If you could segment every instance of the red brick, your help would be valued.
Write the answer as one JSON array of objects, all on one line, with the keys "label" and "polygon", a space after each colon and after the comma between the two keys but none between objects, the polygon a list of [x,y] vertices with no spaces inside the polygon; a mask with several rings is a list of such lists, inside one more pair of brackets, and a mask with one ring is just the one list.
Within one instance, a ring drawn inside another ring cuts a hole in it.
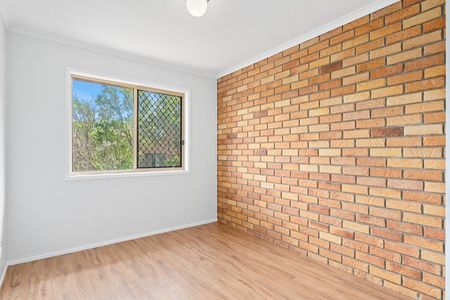
[{"label": "red brick", "polygon": [[397,127],[395,128],[380,128],[372,129],[371,132],[371,136],[374,137],[395,137],[402,136],[403,134],[403,128],[401,127]]},{"label": "red brick", "polygon": [[342,68],[342,61],[337,61],[332,63],[331,63],[327,65],[321,66],[320,69],[320,74],[330,73],[334,71],[338,70]]}]

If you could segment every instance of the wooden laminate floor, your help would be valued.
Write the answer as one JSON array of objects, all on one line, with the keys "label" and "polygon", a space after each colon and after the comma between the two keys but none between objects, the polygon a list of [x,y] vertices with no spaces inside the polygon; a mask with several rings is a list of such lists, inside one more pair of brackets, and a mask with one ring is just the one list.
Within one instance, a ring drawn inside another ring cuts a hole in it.
[{"label": "wooden laminate floor", "polygon": [[168,233],[66,255],[13,266],[8,269],[4,284],[0,292],[0,299],[74,299],[78,300],[89,299],[101,300],[124,299],[328,299],[407,299],[391,291],[336,269],[321,264],[265,241],[255,238],[223,225],[210,224],[193,228]]}]

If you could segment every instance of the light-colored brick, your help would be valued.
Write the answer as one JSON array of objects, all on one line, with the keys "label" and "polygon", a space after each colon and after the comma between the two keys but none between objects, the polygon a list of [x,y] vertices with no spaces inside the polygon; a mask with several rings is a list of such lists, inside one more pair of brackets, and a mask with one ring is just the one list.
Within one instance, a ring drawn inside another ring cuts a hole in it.
[{"label": "light-colored brick", "polygon": [[422,51],[420,48],[416,48],[418,49],[415,49],[399,53],[400,54],[395,54],[387,57],[387,64],[390,65],[395,64],[406,61],[418,58],[422,56]]},{"label": "light-colored brick", "polygon": [[422,102],[422,93],[415,93],[413,94],[409,94],[391,97],[388,97],[387,100],[387,106],[392,106],[408,104],[420,102]]},{"label": "light-colored brick", "polygon": [[442,8],[438,7],[431,10],[422,13],[416,16],[407,19],[403,21],[403,27],[405,28],[409,28],[416,25],[421,24],[427,21],[437,18],[441,16],[441,9]]},{"label": "light-colored brick", "polygon": [[351,230],[368,234],[369,232],[369,226],[357,223],[344,220],[343,223],[343,228],[346,228]]},{"label": "light-colored brick", "polygon": [[407,222],[412,223],[428,226],[439,228],[442,228],[442,218],[431,216],[427,216],[419,214],[408,213],[404,213],[403,218],[403,220]]},{"label": "light-colored brick", "polygon": [[375,157],[401,157],[402,155],[402,150],[398,148],[374,148],[370,149],[370,156]]},{"label": "light-colored brick", "polygon": [[404,128],[404,132],[405,136],[412,135],[428,135],[439,134],[443,134],[443,125],[439,124],[434,124],[436,125],[431,125],[411,126],[405,126]]},{"label": "light-colored brick", "polygon": [[371,91],[372,98],[377,98],[396,95],[402,94],[404,90],[402,85],[397,85],[399,86],[395,86],[377,89]]}]

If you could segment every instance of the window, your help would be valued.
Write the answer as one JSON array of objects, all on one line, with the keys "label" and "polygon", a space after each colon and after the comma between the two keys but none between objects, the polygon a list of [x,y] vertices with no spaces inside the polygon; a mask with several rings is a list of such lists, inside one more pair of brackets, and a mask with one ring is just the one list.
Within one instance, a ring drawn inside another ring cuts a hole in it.
[{"label": "window", "polygon": [[71,175],[94,175],[142,172],[182,171],[186,170],[184,118],[185,93],[175,92],[144,86],[86,77],[72,74],[70,78],[71,86]]}]

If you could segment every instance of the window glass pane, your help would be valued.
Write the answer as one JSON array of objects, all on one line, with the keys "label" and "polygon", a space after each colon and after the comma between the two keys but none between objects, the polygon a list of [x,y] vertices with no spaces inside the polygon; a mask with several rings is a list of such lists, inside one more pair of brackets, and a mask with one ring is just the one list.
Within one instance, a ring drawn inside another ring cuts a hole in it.
[{"label": "window glass pane", "polygon": [[182,167],[182,122],[181,118],[182,114],[182,97],[149,91],[142,90],[138,90],[138,110],[137,149],[138,151],[137,168],[159,168]]},{"label": "window glass pane", "polygon": [[72,136],[72,152],[73,172],[93,171],[116,170],[128,170],[133,168],[133,89],[75,79],[73,79],[72,108]]}]

